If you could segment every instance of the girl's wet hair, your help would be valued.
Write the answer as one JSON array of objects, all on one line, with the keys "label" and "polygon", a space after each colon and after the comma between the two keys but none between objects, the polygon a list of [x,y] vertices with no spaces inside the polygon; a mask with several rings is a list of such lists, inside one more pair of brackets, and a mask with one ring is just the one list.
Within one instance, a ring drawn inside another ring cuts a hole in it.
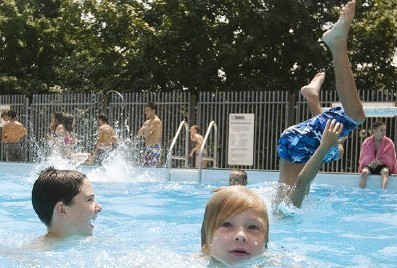
[{"label": "girl's wet hair", "polygon": [[207,254],[208,246],[211,242],[213,234],[218,227],[227,219],[241,213],[250,208],[257,210],[261,217],[264,221],[265,225],[263,229],[263,233],[266,242],[268,240],[269,224],[267,210],[263,200],[260,196],[245,186],[235,185],[237,186],[221,187],[214,190],[215,193],[208,202],[206,206],[201,229],[201,241],[202,251]]}]

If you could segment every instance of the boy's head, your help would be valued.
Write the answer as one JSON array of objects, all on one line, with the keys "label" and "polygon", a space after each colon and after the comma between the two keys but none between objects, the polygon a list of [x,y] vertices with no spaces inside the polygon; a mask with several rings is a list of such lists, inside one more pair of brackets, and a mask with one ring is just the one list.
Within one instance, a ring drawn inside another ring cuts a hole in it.
[{"label": "boy's head", "polygon": [[7,111],[7,116],[11,119],[15,119],[16,118],[16,114],[15,110],[11,109]]},{"label": "boy's head", "polygon": [[105,114],[101,113],[100,114],[99,113],[97,117],[99,124],[100,122],[100,125],[104,124],[108,124],[108,120],[109,121],[107,116]]},{"label": "boy's head", "polygon": [[200,132],[200,127],[197,125],[193,125],[192,127],[191,125],[190,132],[193,132],[193,134],[197,134],[195,133],[199,134]]},{"label": "boy's head", "polygon": [[375,139],[380,140],[384,137],[386,136],[386,130],[387,132],[386,124],[384,122],[380,121],[377,121],[372,124],[372,132],[375,138]]},{"label": "boy's head", "polygon": [[[201,229],[201,241],[202,251],[222,261],[231,264],[240,257],[233,256],[234,253],[239,254],[233,251],[233,246],[239,247],[241,251],[247,250],[243,254],[240,259],[257,256],[263,252],[267,246],[269,227],[267,209],[261,197],[257,194],[248,188],[243,186],[234,186],[232,187],[223,187],[216,189],[214,194],[206,205],[204,217]],[[244,235],[238,232],[239,228],[243,229]],[[244,236],[239,242],[239,235]],[[219,232],[219,237],[213,237]],[[233,245],[236,243],[241,243],[238,245]]]},{"label": "boy's head", "polygon": [[156,104],[152,102],[148,102],[144,107],[144,111],[147,118],[150,118],[155,116],[157,111],[157,109]]},{"label": "boy's head", "polygon": [[247,173],[244,171],[240,169],[234,169],[230,172],[229,181],[229,185],[231,186],[236,185],[240,185],[245,186],[248,184]]},{"label": "boy's head", "polygon": [[61,226],[63,235],[92,235],[93,228],[91,221],[95,219],[97,213],[101,211],[101,205],[95,201],[92,185],[84,174],[80,172],[72,170],[58,170],[50,167],[40,173],[38,178],[33,185],[32,194],[32,204],[35,211],[42,222],[46,225],[49,230],[53,229],[57,229]]}]

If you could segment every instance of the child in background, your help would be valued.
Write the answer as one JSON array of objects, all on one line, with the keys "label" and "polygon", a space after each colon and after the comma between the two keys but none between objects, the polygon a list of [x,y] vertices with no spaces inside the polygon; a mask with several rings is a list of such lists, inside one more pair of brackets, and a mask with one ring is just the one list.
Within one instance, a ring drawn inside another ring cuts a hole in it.
[{"label": "child in background", "polygon": [[229,187],[222,187],[214,190],[215,193],[206,205],[204,217],[201,229],[201,240],[202,252],[207,254],[215,260],[228,265],[234,265],[258,256],[264,253],[267,247],[269,228],[267,209],[261,197],[247,187],[238,185]]},{"label": "child in background", "polygon": [[238,169],[234,169],[230,172],[229,179],[229,186],[239,185],[246,186],[248,183],[248,179],[247,174],[244,170]]}]

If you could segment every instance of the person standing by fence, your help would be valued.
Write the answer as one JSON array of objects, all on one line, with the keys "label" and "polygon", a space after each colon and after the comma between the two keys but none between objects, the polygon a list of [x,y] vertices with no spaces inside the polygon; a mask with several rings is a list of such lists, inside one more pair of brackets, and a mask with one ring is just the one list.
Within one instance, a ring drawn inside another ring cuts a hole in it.
[{"label": "person standing by fence", "polygon": [[155,167],[159,164],[160,160],[161,150],[161,143],[162,133],[163,129],[162,122],[156,114],[157,110],[156,105],[152,102],[148,102],[145,106],[144,110],[147,119],[136,135],[143,138],[144,136],[146,149],[145,147],[142,161],[142,165],[145,166]]},{"label": "person standing by fence", "polygon": [[[201,128],[197,125],[193,125],[190,129],[190,138],[193,143],[194,143],[194,146],[189,155],[190,157],[194,157],[195,164],[195,168],[198,168],[199,164],[199,152],[204,140],[203,136],[199,133]],[[202,168],[206,168],[207,161],[203,160],[202,163]],[[202,153],[202,156],[207,156],[207,152],[205,148],[205,146]]]},{"label": "person standing by fence", "polygon": [[2,133],[2,141],[6,147],[6,161],[23,161],[23,153],[21,143],[22,138],[27,135],[27,131],[24,125],[16,120],[16,112],[12,109],[7,112],[7,116],[9,117],[9,121],[3,126]]},{"label": "person standing by fence", "polygon": [[105,114],[101,113],[97,116],[99,128],[98,131],[98,136],[93,155],[94,158],[97,162],[102,163],[102,161],[109,157],[110,152],[114,150],[116,147],[118,143],[116,134],[114,130],[108,123],[108,118]]}]

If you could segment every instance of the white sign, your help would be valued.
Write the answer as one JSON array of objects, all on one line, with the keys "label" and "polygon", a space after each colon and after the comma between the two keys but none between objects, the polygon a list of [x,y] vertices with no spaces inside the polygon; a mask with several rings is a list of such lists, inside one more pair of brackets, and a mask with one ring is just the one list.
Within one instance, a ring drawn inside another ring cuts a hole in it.
[{"label": "white sign", "polygon": [[[10,105],[0,105],[0,113],[3,113],[1,112],[6,111],[10,109],[11,108]],[[0,120],[0,127],[4,127],[3,126],[5,122],[1,119]]]},{"label": "white sign", "polygon": [[254,146],[255,114],[229,114],[229,128],[228,151],[228,165],[244,165],[253,166]]}]

